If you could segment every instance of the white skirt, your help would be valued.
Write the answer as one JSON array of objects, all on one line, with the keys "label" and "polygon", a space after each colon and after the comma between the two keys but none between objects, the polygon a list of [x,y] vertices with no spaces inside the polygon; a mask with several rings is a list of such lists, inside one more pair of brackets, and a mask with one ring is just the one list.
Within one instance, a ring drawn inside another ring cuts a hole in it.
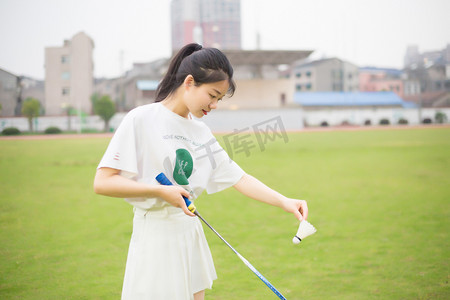
[{"label": "white skirt", "polygon": [[167,207],[154,210],[145,211],[135,207],[133,223],[133,231],[130,243],[123,286],[122,295],[122,300],[168,300],[184,300],[193,299],[194,294],[207,288],[211,288],[213,282],[217,277],[212,258],[200,221],[197,217],[186,216],[180,208]]}]

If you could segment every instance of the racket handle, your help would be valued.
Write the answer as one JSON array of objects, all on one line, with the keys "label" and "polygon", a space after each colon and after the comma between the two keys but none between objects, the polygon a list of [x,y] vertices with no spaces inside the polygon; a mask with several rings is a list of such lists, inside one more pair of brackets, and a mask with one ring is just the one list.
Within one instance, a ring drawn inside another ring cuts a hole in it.
[{"label": "racket handle", "polygon": [[[156,176],[156,180],[162,185],[164,185],[168,186],[173,185],[171,181],[166,177],[164,173],[160,173],[160,174]],[[194,205],[189,199],[184,196],[183,197],[183,198],[188,209],[193,213],[196,211],[196,207]]]}]

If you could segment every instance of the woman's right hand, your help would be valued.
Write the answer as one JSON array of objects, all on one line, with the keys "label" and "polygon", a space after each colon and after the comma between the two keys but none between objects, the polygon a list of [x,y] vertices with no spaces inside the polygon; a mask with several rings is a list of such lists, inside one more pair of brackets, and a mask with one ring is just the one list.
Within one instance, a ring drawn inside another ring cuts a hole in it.
[{"label": "woman's right hand", "polygon": [[159,194],[159,197],[163,199],[173,206],[178,207],[182,209],[186,215],[192,216],[196,215],[190,211],[189,211],[183,198],[183,196],[189,199],[190,195],[188,191],[187,191],[181,187],[177,186],[166,186],[162,185],[158,187],[160,188]]},{"label": "woman's right hand", "polygon": [[168,186],[144,183],[135,181],[124,177],[120,175],[121,170],[105,167],[97,170],[94,182],[94,189],[95,193],[106,196],[124,198],[150,198],[159,197],[176,207],[182,208],[185,213],[190,216],[196,216],[188,210],[184,201],[183,196],[189,198],[190,196],[186,190],[179,186]]}]

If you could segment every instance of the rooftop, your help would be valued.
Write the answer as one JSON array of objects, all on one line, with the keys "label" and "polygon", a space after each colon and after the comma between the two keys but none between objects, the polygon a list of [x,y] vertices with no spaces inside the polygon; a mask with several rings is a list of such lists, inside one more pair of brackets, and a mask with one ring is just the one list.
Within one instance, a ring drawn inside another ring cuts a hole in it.
[{"label": "rooftop", "polygon": [[331,62],[336,62],[349,64],[353,64],[353,63],[346,61],[343,60],[336,57],[332,57],[328,58],[325,58],[317,60],[312,61],[306,60],[302,62],[298,62],[298,64],[294,67],[297,68],[302,68],[307,67],[320,65],[324,63]]},{"label": "rooftop", "polygon": [[138,89],[144,91],[154,91],[157,89],[159,82],[160,81],[150,80],[138,80],[136,84]]},{"label": "rooftop", "polygon": [[365,67],[358,68],[360,72],[375,73],[384,73],[393,76],[401,76],[403,72],[402,70],[391,68],[383,68],[367,66]]},{"label": "rooftop", "polygon": [[232,65],[276,65],[291,64],[299,60],[304,59],[310,55],[314,51],[310,50],[223,50],[223,53],[227,56],[230,61]]},{"label": "rooftop", "polygon": [[416,107],[415,104],[404,101],[393,92],[298,92],[294,94],[294,102],[304,107],[356,107],[379,106],[400,106],[406,108]]}]

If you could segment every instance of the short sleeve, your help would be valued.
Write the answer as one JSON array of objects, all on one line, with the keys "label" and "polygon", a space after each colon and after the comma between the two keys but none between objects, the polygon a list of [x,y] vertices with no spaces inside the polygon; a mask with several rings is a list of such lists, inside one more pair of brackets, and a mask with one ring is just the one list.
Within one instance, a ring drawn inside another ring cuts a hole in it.
[{"label": "short sleeve", "polygon": [[101,161],[98,166],[98,168],[107,167],[117,169],[122,171],[122,175],[129,178],[135,177],[138,173],[136,141],[136,135],[137,137],[135,122],[135,115],[132,111],[126,115],[117,129]]},{"label": "short sleeve", "polygon": [[231,160],[231,159],[223,148],[217,143],[214,152],[215,152],[214,159],[215,157],[215,161],[212,174],[209,179],[206,189],[208,194],[216,193],[234,185],[240,180],[245,173],[238,164]]}]

